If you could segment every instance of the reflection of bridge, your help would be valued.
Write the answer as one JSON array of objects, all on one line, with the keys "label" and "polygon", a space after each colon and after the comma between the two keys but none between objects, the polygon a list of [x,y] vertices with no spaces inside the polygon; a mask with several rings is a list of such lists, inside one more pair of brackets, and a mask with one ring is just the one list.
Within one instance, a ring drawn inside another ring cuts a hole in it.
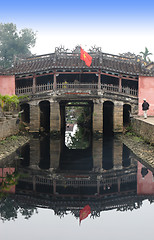
[{"label": "reflection of bridge", "polygon": [[[113,149],[110,149],[112,156],[105,157],[105,152],[101,147],[105,148],[101,141],[93,142],[92,159],[93,168],[82,171],[76,170],[64,170],[60,168],[60,151],[59,140],[51,140],[50,144],[42,142],[42,137],[40,140],[35,138],[30,144],[25,146],[20,153],[21,160],[16,163],[11,163],[13,168],[15,164],[20,177],[16,186],[14,193],[11,197],[11,204],[16,206],[27,209],[46,208],[53,209],[55,214],[61,217],[70,212],[77,218],[79,215],[79,210],[89,203],[92,211],[91,214],[92,217],[99,217],[101,212],[114,209],[121,211],[131,210],[139,208],[142,206],[142,201],[146,199],[153,203],[154,199],[154,196],[151,190],[151,182],[149,182],[149,177],[153,177],[152,173],[150,172],[143,177],[148,180],[143,188],[144,180],[141,174],[142,165],[137,163],[134,156],[125,148],[125,155],[123,155],[123,144],[116,140],[112,142]],[[41,168],[42,162],[48,163],[46,167]],[[109,167],[105,169],[106,163],[108,162],[112,163],[106,166]],[[73,156],[70,161],[74,162]],[[42,154],[43,148],[45,156]],[[49,152],[45,152],[47,148]]]},{"label": "reflection of bridge", "polygon": [[91,217],[99,217],[101,212],[114,209],[121,211],[133,210],[142,207],[142,200],[149,199],[150,203],[154,201],[154,195],[137,195],[137,170],[136,166],[125,169],[126,170],[116,171],[114,170],[100,175],[96,175],[91,173],[84,175],[86,176],[80,175],[69,176],[62,174],[55,174],[48,176],[37,170],[33,172],[29,171],[29,175],[33,175],[26,178],[20,178],[19,182],[16,188],[16,193],[13,198],[19,205],[26,206],[46,208],[53,209],[55,214],[61,217],[70,212],[76,217],[79,217],[79,210],[85,206],[85,205],[89,204],[91,208]]}]

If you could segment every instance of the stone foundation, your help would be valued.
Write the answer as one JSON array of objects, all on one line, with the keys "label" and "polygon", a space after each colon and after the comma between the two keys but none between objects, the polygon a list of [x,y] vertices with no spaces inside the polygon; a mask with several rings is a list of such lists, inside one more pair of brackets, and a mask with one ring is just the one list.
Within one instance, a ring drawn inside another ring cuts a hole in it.
[{"label": "stone foundation", "polygon": [[17,134],[19,131],[19,124],[16,124],[17,119],[15,118],[11,118],[13,119],[9,119],[2,122],[0,122],[0,140],[1,140],[9,136]]},{"label": "stone foundation", "polygon": [[154,145],[154,125],[151,124],[146,122],[139,119],[132,118],[131,123],[131,127],[132,125],[133,130],[136,134],[140,136],[146,141],[153,145]]}]

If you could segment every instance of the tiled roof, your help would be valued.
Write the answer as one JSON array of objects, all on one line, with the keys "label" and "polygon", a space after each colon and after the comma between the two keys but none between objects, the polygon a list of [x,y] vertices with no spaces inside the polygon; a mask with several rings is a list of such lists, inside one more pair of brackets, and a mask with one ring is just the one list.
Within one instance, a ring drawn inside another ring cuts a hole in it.
[{"label": "tiled roof", "polygon": [[30,58],[22,60],[19,60],[15,63],[13,71],[15,75],[29,75],[29,74],[46,72],[46,73],[54,71],[89,71],[98,71],[98,70],[111,72],[120,74],[139,75],[148,75],[149,77],[150,71],[150,70],[145,67],[142,63],[137,61],[137,59],[133,58],[128,58],[120,56],[102,53],[103,52],[98,52],[100,53],[89,53],[92,57],[92,63],[90,67],[86,66],[84,61],[80,60],[80,54],[78,53],[61,53],[57,54],[57,53],[48,54],[44,55],[34,56]]}]

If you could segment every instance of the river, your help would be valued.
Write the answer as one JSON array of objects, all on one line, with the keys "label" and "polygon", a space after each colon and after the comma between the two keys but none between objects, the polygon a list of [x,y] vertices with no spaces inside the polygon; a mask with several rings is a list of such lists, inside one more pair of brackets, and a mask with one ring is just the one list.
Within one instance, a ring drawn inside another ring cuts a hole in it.
[{"label": "river", "polygon": [[[154,182],[153,173],[137,160],[137,158],[124,144],[114,137],[106,137],[97,139],[92,137],[86,138],[86,143],[78,144],[78,141],[70,140],[68,145],[65,141],[66,136],[61,139],[52,139],[47,135],[43,136],[33,137],[30,142],[23,147],[17,152],[18,158],[10,160],[0,164],[1,187],[0,214],[0,231],[1,239],[6,240],[12,239],[16,240],[39,239],[37,240],[47,239],[88,239],[101,238],[109,240],[114,239],[139,239],[152,238],[153,234],[154,190]],[[85,208],[87,206],[91,209],[83,220],[81,214],[82,210],[86,212]],[[74,148],[72,141],[76,144]]]}]

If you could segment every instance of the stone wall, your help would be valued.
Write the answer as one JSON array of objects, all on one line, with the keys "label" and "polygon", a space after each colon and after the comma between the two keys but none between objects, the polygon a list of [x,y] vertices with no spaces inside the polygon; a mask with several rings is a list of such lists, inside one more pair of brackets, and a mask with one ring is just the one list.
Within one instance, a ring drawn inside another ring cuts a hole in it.
[{"label": "stone wall", "polygon": [[151,124],[143,121],[139,119],[133,118],[132,117],[131,123],[133,130],[136,134],[144,138],[144,140],[145,140],[151,144],[154,145],[154,125]]},{"label": "stone wall", "polygon": [[7,137],[18,133],[19,131],[19,124],[16,124],[16,120],[18,119],[14,118],[11,118],[13,119],[9,119],[2,122],[0,122],[0,140],[2,140],[2,139]]}]

